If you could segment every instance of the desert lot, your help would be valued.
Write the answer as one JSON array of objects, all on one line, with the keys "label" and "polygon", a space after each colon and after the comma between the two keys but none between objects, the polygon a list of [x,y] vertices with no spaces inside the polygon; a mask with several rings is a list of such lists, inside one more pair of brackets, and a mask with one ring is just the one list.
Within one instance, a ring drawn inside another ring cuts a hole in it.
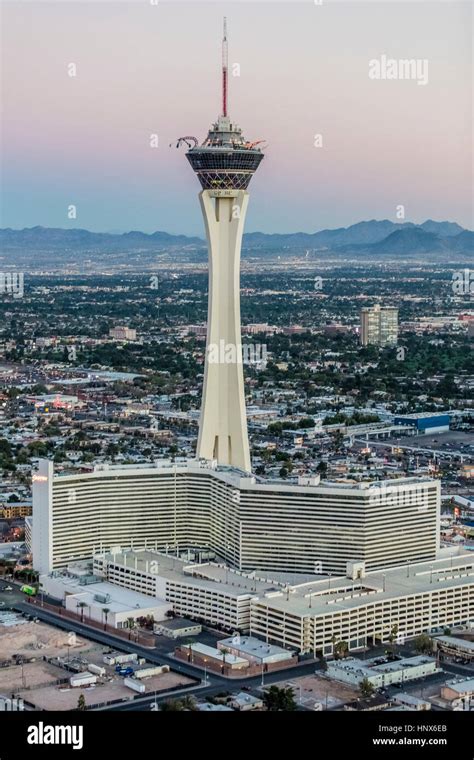
[{"label": "desert lot", "polygon": [[352,688],[348,685],[338,682],[330,680],[314,675],[282,681],[276,685],[282,688],[290,686],[294,689],[295,699],[299,704],[301,694],[301,704],[305,707],[312,708],[315,702],[322,703],[324,709],[332,709],[346,702],[360,697],[360,691],[356,688]]},{"label": "desert lot", "polygon": [[[54,685],[45,686],[37,689],[20,691],[18,696],[44,710],[72,710],[77,708],[79,695],[83,694],[87,706],[100,705],[113,700],[124,700],[134,698],[138,694],[124,686],[122,678],[118,677],[111,681],[85,688],[70,688],[66,685],[58,687]],[[179,674],[171,673],[167,673],[142,680],[146,687],[145,695],[167,690],[179,685],[186,686],[192,684],[192,680]]]},{"label": "desert lot", "polygon": [[24,622],[22,624],[7,626],[0,625],[0,656],[2,660],[11,659],[14,654],[19,654],[26,658],[47,656],[48,657],[66,656],[69,654],[71,658],[79,654],[83,655],[89,648],[94,647],[93,643],[75,634],[57,629],[44,623]]},{"label": "desert lot", "polygon": [[[105,666],[106,674],[99,678],[97,684],[83,688],[71,688],[68,681],[72,673],[58,663],[47,662],[44,658],[61,658],[71,664],[78,663],[79,670],[86,670],[90,662],[104,667],[102,654],[109,649],[103,645],[43,623],[28,621],[18,615],[17,620],[11,617],[8,625],[0,625],[0,660],[9,666],[0,668],[0,693],[7,694],[15,693],[37,709],[50,710],[71,710],[77,708],[79,695],[83,693],[87,706],[100,705],[110,701],[132,699],[139,694],[123,685],[123,678],[115,673],[114,667]],[[167,672],[143,679],[146,694],[166,691],[181,685],[185,687],[195,682],[191,679],[175,672]],[[25,659],[23,665],[12,664],[14,654]]]},{"label": "desert lot", "polygon": [[[60,679],[68,678],[69,674],[63,669],[42,660],[30,663],[26,663],[22,666],[18,665],[0,669],[0,693],[7,694],[18,691],[26,686],[30,688],[55,683]],[[29,693],[29,688],[24,693]]]}]

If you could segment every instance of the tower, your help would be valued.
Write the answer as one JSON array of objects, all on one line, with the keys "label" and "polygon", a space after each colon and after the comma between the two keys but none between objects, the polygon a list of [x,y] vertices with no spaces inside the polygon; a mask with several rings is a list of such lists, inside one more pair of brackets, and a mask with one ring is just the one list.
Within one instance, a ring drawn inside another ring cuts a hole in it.
[{"label": "tower", "polygon": [[183,141],[190,148],[186,155],[202,186],[202,191],[199,196],[207,236],[209,260],[209,295],[205,368],[197,453],[198,458],[216,459],[219,464],[231,465],[250,473],[251,468],[245,403],[240,320],[240,260],[242,237],[249,196],[246,188],[264,156],[257,142],[247,142],[242,135],[242,131],[227,114],[228,75],[226,22],[224,18],[224,32],[222,50],[222,112],[200,146],[195,138],[179,138],[177,146]]}]

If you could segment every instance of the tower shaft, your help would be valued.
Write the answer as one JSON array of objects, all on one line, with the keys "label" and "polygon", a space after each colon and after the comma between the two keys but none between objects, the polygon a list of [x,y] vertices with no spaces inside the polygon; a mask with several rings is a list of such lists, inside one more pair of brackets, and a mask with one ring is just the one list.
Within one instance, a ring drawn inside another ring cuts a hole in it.
[{"label": "tower shaft", "polygon": [[242,237],[249,196],[245,190],[227,191],[225,195],[220,191],[204,190],[199,196],[206,229],[209,257],[209,290],[207,336],[203,392],[197,454],[199,458],[216,459],[221,464],[228,464],[248,472],[251,468],[245,402],[240,321],[240,260]]}]

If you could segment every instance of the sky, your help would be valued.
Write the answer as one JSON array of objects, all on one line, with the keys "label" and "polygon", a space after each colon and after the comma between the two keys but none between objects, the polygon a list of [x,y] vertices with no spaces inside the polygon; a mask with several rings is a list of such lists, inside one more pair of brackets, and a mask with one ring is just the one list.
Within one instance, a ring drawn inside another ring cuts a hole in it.
[{"label": "sky", "polygon": [[[96,231],[163,230],[173,233],[204,235],[197,195],[200,189],[182,150],[168,145],[181,135],[195,135],[201,142],[220,111],[220,50],[223,15],[228,19],[230,79],[229,112],[249,140],[266,139],[265,158],[251,183],[246,231],[283,232],[312,231],[343,226],[373,218],[420,223],[427,218],[454,221],[472,229],[472,3],[465,1],[383,2],[294,1],[182,2],[178,0],[60,0],[2,0],[2,119],[1,227],[80,227]],[[370,61],[383,58],[427,61],[428,82],[420,85],[416,79],[370,79]],[[70,205],[76,206],[76,219],[67,218]],[[149,145],[153,134],[158,135],[158,148]],[[76,66],[76,76],[70,76],[70,63]]]}]

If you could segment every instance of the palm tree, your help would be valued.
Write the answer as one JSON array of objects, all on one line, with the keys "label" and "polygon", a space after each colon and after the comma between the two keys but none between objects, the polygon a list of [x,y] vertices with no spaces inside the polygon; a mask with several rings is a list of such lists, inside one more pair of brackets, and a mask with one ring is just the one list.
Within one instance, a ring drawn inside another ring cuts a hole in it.
[{"label": "palm tree", "polygon": [[226,660],[226,656],[229,652],[230,651],[225,648],[221,650],[222,652],[223,658],[221,672],[224,673],[225,671]]},{"label": "palm tree", "polygon": [[78,602],[76,606],[77,608],[81,608],[81,623],[83,623],[84,617],[84,608],[87,607],[87,603],[83,601],[79,602]]},{"label": "palm tree", "polygon": [[86,704],[84,695],[81,693],[79,696],[78,700],[78,704],[77,709],[80,711],[85,711],[86,709]]},{"label": "palm tree", "polygon": [[110,609],[106,607],[104,607],[103,609],[102,607],[102,612],[105,617],[105,621],[104,630],[107,630],[107,625],[108,615],[110,611]]},{"label": "palm tree", "polygon": [[131,633],[132,631],[135,627],[135,622],[134,618],[130,617],[126,619],[128,620],[127,621],[129,630],[129,641],[131,638]]},{"label": "palm tree", "polygon": [[391,627],[388,637],[387,636],[390,646],[390,648],[392,652],[393,655],[395,651],[395,643],[397,638],[398,632],[398,626],[399,625],[395,624]]}]

